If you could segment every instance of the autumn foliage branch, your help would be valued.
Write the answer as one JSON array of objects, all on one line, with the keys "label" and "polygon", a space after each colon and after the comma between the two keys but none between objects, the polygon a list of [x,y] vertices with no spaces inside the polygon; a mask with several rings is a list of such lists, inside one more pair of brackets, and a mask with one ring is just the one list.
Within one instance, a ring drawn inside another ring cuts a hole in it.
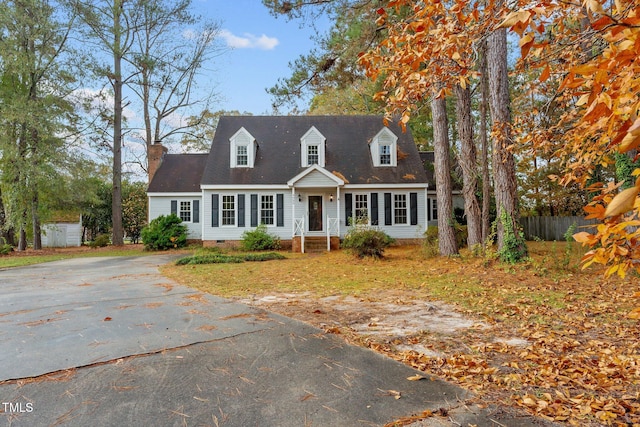
[{"label": "autumn foliage branch", "polygon": [[[637,2],[618,0],[611,5],[603,0],[588,0],[583,3],[544,1],[534,4],[522,0],[517,11],[508,14],[500,26],[510,28],[520,36],[521,67],[540,67],[539,83],[557,77],[559,84],[558,101],[566,107],[566,112],[557,123],[545,131],[547,136],[561,138],[561,144],[555,155],[562,157],[565,173],[557,179],[564,184],[575,182],[587,187],[594,170],[599,165],[605,166],[613,162],[613,153],[636,153],[640,145],[640,8]],[[622,183],[592,185],[589,190],[598,193],[585,208],[588,217],[602,221],[592,232],[578,232],[573,238],[592,248],[583,259],[584,268],[596,263],[607,266],[605,276],[616,274],[623,278],[630,271],[640,272],[640,179],[636,179],[635,186],[619,192]],[[527,135],[530,140],[538,141],[540,146],[549,143],[545,139]],[[640,175],[639,168],[632,175]]]}]

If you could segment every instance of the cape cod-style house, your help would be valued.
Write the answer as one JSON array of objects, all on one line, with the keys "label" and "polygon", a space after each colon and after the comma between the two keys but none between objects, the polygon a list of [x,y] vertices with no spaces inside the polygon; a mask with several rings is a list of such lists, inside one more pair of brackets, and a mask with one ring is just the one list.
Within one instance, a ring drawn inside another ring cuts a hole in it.
[{"label": "cape cod-style house", "polygon": [[188,227],[189,239],[200,240],[207,246],[240,241],[244,232],[263,224],[286,245],[290,244],[294,251],[303,251],[310,240],[321,239],[328,249],[337,247],[341,238],[346,234],[353,218],[359,218],[369,224],[378,227],[399,241],[421,238],[430,220],[434,220],[435,198],[428,195],[429,183],[423,162],[409,130],[403,132],[397,124],[385,125],[381,116],[225,116],[220,118],[209,154],[166,154],[166,149],[157,143],[150,149],[149,219],[172,213],[178,215]]}]

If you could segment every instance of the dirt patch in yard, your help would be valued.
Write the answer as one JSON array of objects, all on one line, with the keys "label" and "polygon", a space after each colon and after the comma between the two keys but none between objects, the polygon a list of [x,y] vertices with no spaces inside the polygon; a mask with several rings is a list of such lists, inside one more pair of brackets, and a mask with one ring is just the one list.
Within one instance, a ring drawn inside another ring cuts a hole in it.
[{"label": "dirt patch in yard", "polygon": [[[319,298],[315,298],[306,293],[299,294],[283,293],[250,298],[239,298],[239,302],[258,307],[306,322],[331,333],[350,334],[360,340],[367,340],[392,346],[394,351],[414,351],[433,357],[444,357],[444,351],[468,350],[467,340],[469,332],[481,333],[483,341],[494,328],[480,319],[462,314],[453,306],[437,301],[427,301],[414,299],[406,300],[406,293],[388,291],[379,293],[375,300],[341,295]],[[504,330],[494,331],[493,343],[498,341],[521,346],[527,345],[527,340],[514,336],[504,335]],[[442,347],[446,341],[446,350]]]}]

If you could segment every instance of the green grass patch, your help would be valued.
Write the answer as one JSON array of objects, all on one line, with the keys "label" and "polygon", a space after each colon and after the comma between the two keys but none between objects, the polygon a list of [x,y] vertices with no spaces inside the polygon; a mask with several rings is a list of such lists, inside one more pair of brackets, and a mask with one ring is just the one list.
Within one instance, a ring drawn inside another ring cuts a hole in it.
[{"label": "green grass patch", "polygon": [[231,255],[220,253],[211,253],[197,254],[182,258],[176,261],[176,265],[190,265],[213,264],[221,264],[251,262],[255,262],[286,259],[285,255],[273,252],[267,253],[235,255]]},{"label": "green grass patch", "polygon": [[155,252],[144,251],[142,246],[137,245],[134,247],[109,247],[97,249],[90,249],[86,247],[82,247],[75,250],[64,249],[62,250],[54,250],[50,253],[39,254],[30,252],[29,250],[23,253],[18,253],[14,252],[5,256],[0,256],[0,268],[9,268],[26,266],[43,263],[75,258],[98,257],[123,256],[138,256],[157,255],[159,252]]}]

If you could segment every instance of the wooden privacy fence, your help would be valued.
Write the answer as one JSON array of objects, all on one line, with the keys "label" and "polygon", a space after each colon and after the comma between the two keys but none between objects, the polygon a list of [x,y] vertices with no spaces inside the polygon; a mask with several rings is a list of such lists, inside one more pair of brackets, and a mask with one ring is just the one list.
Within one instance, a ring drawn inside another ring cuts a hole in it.
[{"label": "wooden privacy fence", "polygon": [[572,224],[576,225],[576,232],[589,230],[585,226],[597,224],[598,220],[586,220],[582,217],[578,216],[562,217],[555,216],[551,217],[537,216],[539,217],[520,217],[520,223],[524,233],[525,239],[532,240],[536,238],[548,241],[562,241],[566,239],[564,235]]}]

